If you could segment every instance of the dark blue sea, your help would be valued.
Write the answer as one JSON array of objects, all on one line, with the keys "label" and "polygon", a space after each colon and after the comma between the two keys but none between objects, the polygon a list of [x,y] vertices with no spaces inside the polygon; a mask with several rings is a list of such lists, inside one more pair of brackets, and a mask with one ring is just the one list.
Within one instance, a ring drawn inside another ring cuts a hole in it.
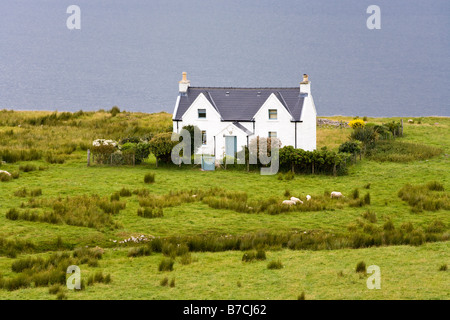
[{"label": "dark blue sea", "polygon": [[[398,116],[450,116],[450,0],[421,1],[349,0],[337,1],[201,0],[141,0],[0,0],[0,109],[73,111],[106,109],[116,105],[125,110],[145,112],[173,111],[182,71],[186,71],[192,86],[293,87],[298,86],[303,73],[309,74],[313,93],[319,115]],[[381,29],[369,30],[366,25],[368,5],[377,4],[381,10]],[[81,30],[69,30],[65,22],[70,15],[66,11],[71,4],[81,8]]]}]

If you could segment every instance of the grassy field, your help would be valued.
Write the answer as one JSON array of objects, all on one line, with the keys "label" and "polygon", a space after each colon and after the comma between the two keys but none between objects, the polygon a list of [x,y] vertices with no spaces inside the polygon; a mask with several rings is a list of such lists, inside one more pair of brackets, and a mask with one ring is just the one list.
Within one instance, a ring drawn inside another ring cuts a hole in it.
[{"label": "grassy field", "polygon": [[[122,112],[114,116],[106,112],[61,115],[41,112],[0,112],[0,152],[17,151],[18,161],[1,164],[0,169],[20,173],[19,178],[0,183],[0,237],[6,241],[30,241],[35,248],[18,251],[16,257],[0,252],[0,274],[5,280],[17,276],[11,269],[12,263],[26,257],[47,257],[52,251],[69,252],[75,248],[84,246],[105,248],[98,267],[81,264],[83,279],[100,270],[111,275],[112,283],[89,285],[80,292],[64,291],[70,299],[296,299],[303,291],[307,299],[449,299],[449,284],[448,271],[439,271],[440,266],[449,264],[449,211],[446,207],[435,210],[414,211],[411,205],[399,198],[398,193],[406,184],[417,186],[436,181],[443,185],[444,191],[432,191],[441,203],[446,203],[449,189],[450,118],[416,118],[414,124],[405,123],[404,137],[396,140],[441,148],[442,153],[432,158],[405,162],[375,161],[365,158],[350,167],[348,175],[336,177],[324,175],[296,175],[293,180],[279,180],[277,176],[262,176],[258,173],[238,170],[220,170],[202,173],[199,168],[155,167],[152,157],[140,166],[86,166],[86,149],[96,138],[117,139],[135,135],[151,136],[170,127],[170,114],[138,114]],[[7,219],[7,212],[14,207],[21,213],[28,208],[42,214],[47,210],[45,206],[34,205],[31,199],[52,202],[59,197],[93,195],[109,199],[112,194],[125,188],[131,191],[145,189],[152,195],[162,196],[172,191],[190,190],[207,191],[215,186],[231,192],[246,192],[249,202],[257,203],[273,197],[280,201],[286,198],[285,192],[304,199],[308,193],[315,199],[322,199],[325,191],[340,191],[349,198],[356,187],[361,197],[370,192],[370,204],[354,208],[345,200],[336,203],[326,202],[327,209],[318,211],[290,211],[275,215],[264,213],[244,213],[226,209],[213,209],[204,201],[185,202],[164,208],[164,217],[149,219],[137,216],[141,196],[120,197],[126,208],[111,216],[117,227],[87,227],[67,224]],[[288,244],[279,243],[266,246],[267,261],[242,262],[243,250],[230,250],[215,252],[191,252],[192,263],[181,264],[182,257],[176,257],[173,272],[158,272],[158,265],[163,257],[161,251],[142,257],[128,257],[127,253],[134,244],[118,244],[121,240],[134,236],[170,238],[178,237],[223,236],[238,237],[261,234],[324,234],[346,240],[355,237],[355,229],[374,230],[384,238],[388,235],[390,221],[398,232],[409,224],[424,237],[419,246],[385,245],[353,249],[350,242],[335,250],[290,250]],[[318,147],[336,148],[348,138],[352,129],[318,127],[317,135]],[[10,291],[0,288],[0,299],[54,299],[46,287],[32,287]],[[369,290],[366,286],[366,276],[355,272],[356,264],[361,261],[381,267],[381,290]],[[35,149],[35,160],[21,161],[20,150]],[[284,267],[279,270],[267,269],[268,262],[279,259]],[[368,122],[383,123],[400,118],[368,118]],[[50,163],[48,153],[64,158],[64,163]],[[146,173],[154,173],[156,181],[152,184],[143,183]],[[161,279],[175,280],[175,287],[160,285]],[[368,222],[364,215],[369,211],[376,214],[376,221]],[[25,172],[19,168],[28,164],[35,165],[37,170]],[[33,197],[28,193],[41,188],[42,195]],[[331,117],[330,119],[349,121],[351,117]],[[23,187],[28,191],[25,197],[17,196]],[[440,226],[438,231],[429,231],[436,222]]]}]

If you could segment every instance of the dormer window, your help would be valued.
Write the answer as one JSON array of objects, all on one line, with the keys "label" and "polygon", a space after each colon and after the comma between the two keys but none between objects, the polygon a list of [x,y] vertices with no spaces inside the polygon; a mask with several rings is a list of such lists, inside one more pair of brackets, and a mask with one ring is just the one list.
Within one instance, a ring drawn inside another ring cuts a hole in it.
[{"label": "dormer window", "polygon": [[201,119],[206,119],[206,109],[198,109],[198,118]]},{"label": "dormer window", "polygon": [[269,109],[269,119],[272,120],[276,120],[277,118],[277,109]]}]

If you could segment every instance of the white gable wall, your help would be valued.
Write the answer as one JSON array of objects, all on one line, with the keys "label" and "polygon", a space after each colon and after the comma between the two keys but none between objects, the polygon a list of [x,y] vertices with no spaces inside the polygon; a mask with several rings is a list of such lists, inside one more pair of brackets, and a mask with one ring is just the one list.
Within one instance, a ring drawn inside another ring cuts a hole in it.
[{"label": "white gable wall", "polygon": [[[277,132],[277,137],[281,142],[282,146],[290,145],[294,146],[295,140],[295,129],[294,124],[292,121],[292,117],[284,106],[274,94],[271,94],[254,117],[255,123],[255,133],[254,137],[258,136],[263,137],[268,137],[269,130]],[[277,109],[277,119],[269,119],[269,109]]]},{"label": "white gable wall", "polygon": [[297,147],[305,150],[312,151],[316,149],[316,110],[313,98],[310,93],[306,98],[305,96],[301,117],[301,122],[297,124]]},{"label": "white gable wall", "polygon": [[[202,146],[198,151],[207,154],[214,154],[214,143],[216,148],[216,154],[218,157],[222,155],[222,149],[224,150],[225,139],[223,135],[217,136],[217,135],[231,124],[230,122],[225,122],[221,121],[221,117],[214,107],[211,104],[204,94],[200,94],[194,101],[182,117],[182,121],[178,121],[178,131],[176,122],[174,122],[174,132],[178,132],[186,125],[196,125],[201,131],[206,130],[207,144]],[[235,131],[239,134],[237,143],[238,151],[240,149],[243,139],[246,146],[246,138],[241,137],[244,133],[233,126]],[[206,118],[202,119],[198,119],[198,109],[206,109]],[[228,135],[238,135],[233,133]],[[216,141],[213,140],[216,135]]]}]

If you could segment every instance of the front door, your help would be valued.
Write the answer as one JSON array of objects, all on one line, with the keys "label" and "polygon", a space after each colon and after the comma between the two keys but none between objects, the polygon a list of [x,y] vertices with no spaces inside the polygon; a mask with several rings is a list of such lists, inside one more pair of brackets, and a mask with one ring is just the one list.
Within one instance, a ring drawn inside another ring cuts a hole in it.
[{"label": "front door", "polygon": [[225,150],[226,156],[236,157],[235,156],[235,155],[237,151],[237,137],[235,136],[226,136],[225,139]]}]

